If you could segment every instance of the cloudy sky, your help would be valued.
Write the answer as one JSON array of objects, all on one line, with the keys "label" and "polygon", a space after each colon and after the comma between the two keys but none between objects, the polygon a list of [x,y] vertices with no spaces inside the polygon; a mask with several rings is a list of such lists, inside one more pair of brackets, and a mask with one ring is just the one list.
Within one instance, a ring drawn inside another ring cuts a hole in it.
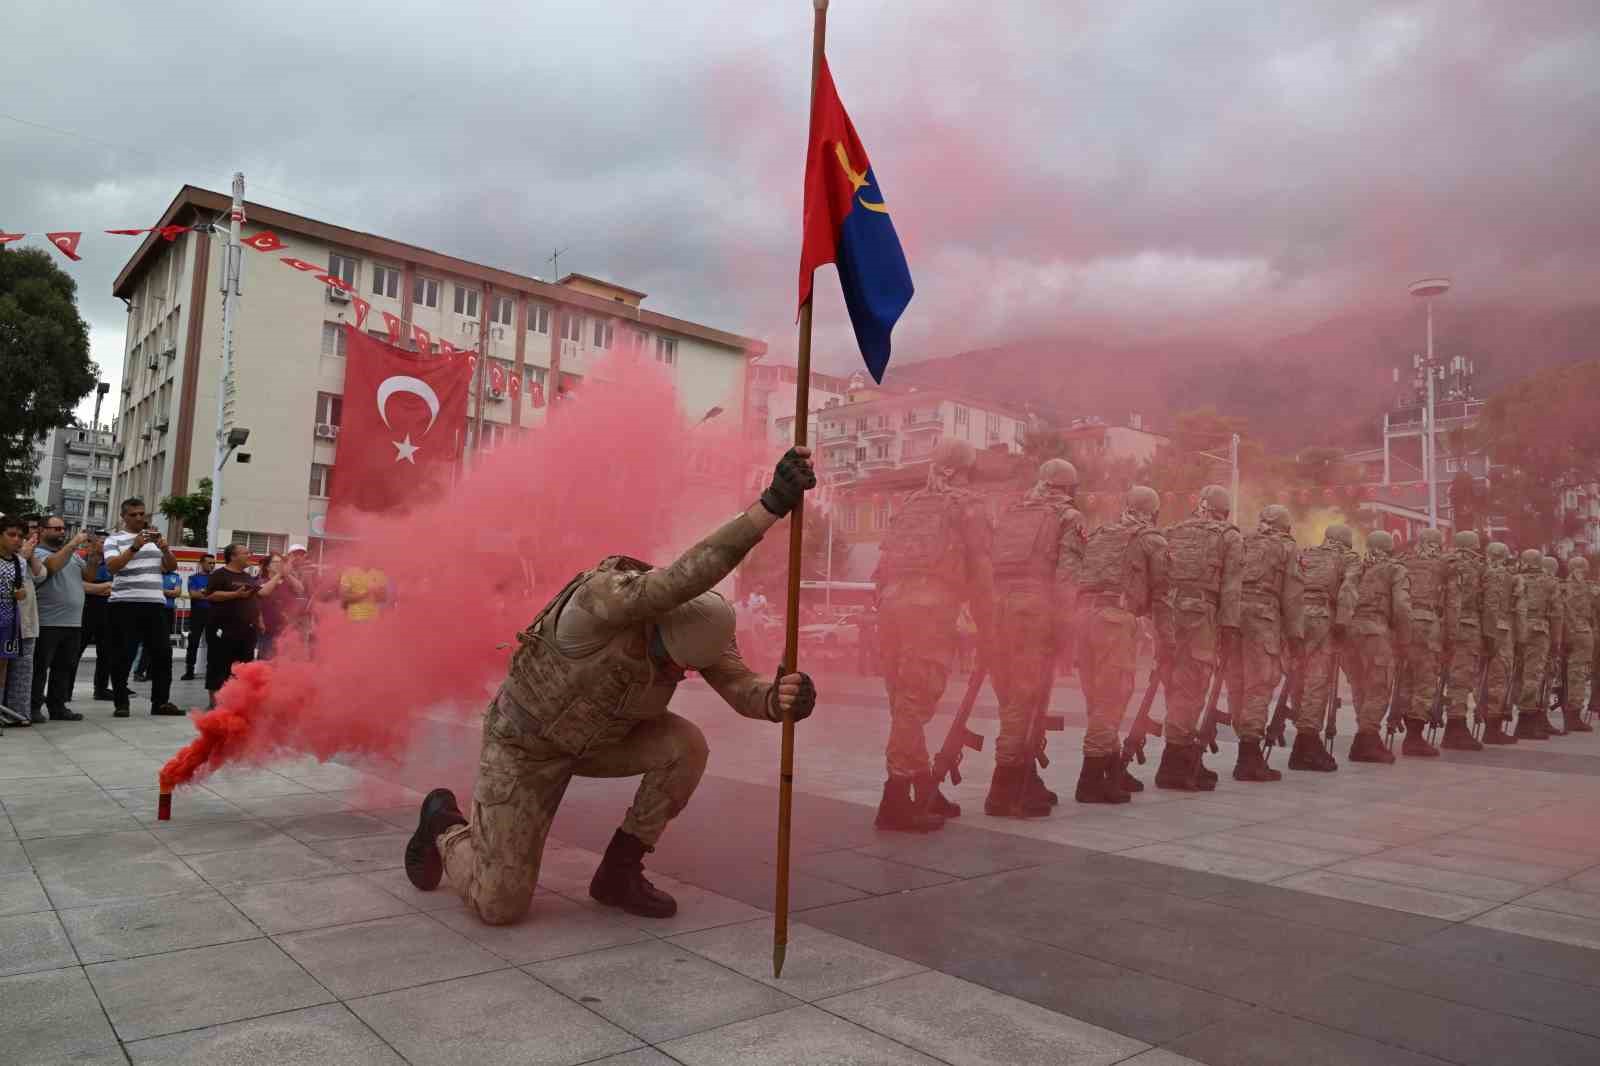
[{"label": "cloudy sky", "polygon": [[[1339,312],[1404,303],[1404,283],[1435,271],[1456,277],[1455,299],[1557,304],[1593,296],[1600,278],[1600,216],[1593,191],[1600,154],[1600,10],[1592,0],[1110,0],[834,1],[828,51],[840,92],[869,151],[910,257],[918,294],[896,334],[897,358],[919,358],[1046,335],[1090,335],[1111,340],[1222,330],[1257,339]],[[0,229],[85,231],[84,258],[72,271],[105,376],[119,379],[124,313],[109,285],[135,243],[93,231],[152,223],[184,181],[224,191],[235,168],[247,174],[250,199],[525,273],[549,276],[551,250],[565,248],[560,265],[648,291],[649,307],[768,339],[776,359],[791,357],[811,22],[807,0],[550,0],[527,6],[459,0],[448,5],[170,0],[160,4],[21,0],[7,5],[7,60],[0,68]],[[817,360],[831,370],[857,365],[836,283],[819,284]]]}]

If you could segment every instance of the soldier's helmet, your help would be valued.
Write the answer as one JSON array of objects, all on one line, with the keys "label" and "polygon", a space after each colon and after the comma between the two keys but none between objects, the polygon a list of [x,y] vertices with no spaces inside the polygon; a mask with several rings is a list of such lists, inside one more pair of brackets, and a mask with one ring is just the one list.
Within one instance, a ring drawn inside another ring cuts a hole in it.
[{"label": "soldier's helmet", "polygon": [[948,439],[943,441],[935,448],[930,457],[930,465],[936,469],[953,468],[959,471],[971,469],[977,462],[977,451],[969,442],[958,439]]},{"label": "soldier's helmet", "polygon": [[1329,526],[1325,532],[1324,543],[1339,543],[1346,549],[1353,549],[1354,542],[1353,531],[1346,525],[1338,523]]},{"label": "soldier's helmet", "polygon": [[1542,568],[1543,553],[1536,549],[1526,549],[1519,555],[1519,561],[1522,566],[1529,569]]},{"label": "soldier's helmet", "polygon": [[1435,528],[1429,528],[1421,531],[1418,538],[1419,549],[1435,552],[1443,548],[1443,532]]},{"label": "soldier's helmet", "polygon": [[1559,572],[1559,560],[1555,557],[1546,555],[1541,557],[1541,564],[1545,572],[1553,576]]},{"label": "soldier's helmet", "polygon": [[1200,492],[1200,506],[1202,510],[1208,511],[1212,517],[1221,520],[1226,520],[1231,512],[1231,499],[1227,490],[1221,486],[1213,484],[1205,486]]},{"label": "soldier's helmet", "polygon": [[1385,530],[1376,530],[1367,536],[1367,545],[1370,553],[1378,553],[1383,554],[1392,553],[1394,545],[1393,536]]},{"label": "soldier's helmet", "polygon": [[1037,475],[1037,483],[1069,490],[1075,489],[1079,482],[1079,476],[1074,465],[1068,460],[1058,458],[1048,460],[1039,467]]},{"label": "soldier's helmet", "polygon": [[1280,532],[1289,532],[1292,525],[1292,518],[1290,512],[1284,505],[1273,504],[1266,507],[1261,511],[1259,519],[1261,525]]},{"label": "soldier's helmet", "polygon": [[657,623],[663,644],[672,660],[680,666],[689,669],[700,670],[715,663],[734,639],[736,621],[733,609],[721,595],[713,591],[708,591],[674,608],[659,619]]},{"label": "soldier's helmet", "polygon": [[1471,550],[1475,551],[1480,547],[1480,541],[1477,532],[1470,530],[1465,530],[1456,533],[1454,537],[1454,547],[1459,550]]},{"label": "soldier's helmet", "polygon": [[1586,558],[1580,555],[1574,555],[1568,562],[1569,574],[1574,577],[1581,578],[1587,573],[1588,567],[1588,562]]},{"label": "soldier's helmet", "polygon": [[1491,541],[1486,550],[1487,557],[1491,562],[1504,563],[1510,558],[1510,549],[1505,543],[1498,541]]},{"label": "soldier's helmet", "polygon": [[1148,486],[1134,486],[1126,493],[1124,506],[1127,511],[1137,515],[1147,521],[1153,522],[1158,515],[1160,503],[1158,493]]}]

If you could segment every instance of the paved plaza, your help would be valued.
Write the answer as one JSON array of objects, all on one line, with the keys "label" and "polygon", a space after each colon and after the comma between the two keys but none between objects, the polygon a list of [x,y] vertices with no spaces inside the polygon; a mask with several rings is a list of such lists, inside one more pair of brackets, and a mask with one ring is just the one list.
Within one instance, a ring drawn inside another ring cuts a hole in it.
[{"label": "paved plaza", "polygon": [[[706,782],[646,866],[681,905],[671,921],[638,920],[590,902],[586,883],[631,793],[632,781],[575,781],[557,820],[530,918],[505,929],[480,926],[449,891],[416,893],[399,867],[423,790],[438,783],[469,790],[477,739],[470,719],[437,715],[413,765],[284,763],[260,770],[230,769],[176,795],[172,821],[156,823],[156,769],[194,733],[187,720],[150,718],[146,699],[121,721],[81,685],[75,703],[87,720],[5,731],[0,757],[0,1060],[7,1063],[472,1064],[760,1066],[764,1064],[1377,1064],[1600,1063],[1600,733],[1384,767],[1343,763],[1353,720],[1346,708],[1335,775],[1291,773],[1277,786],[1232,783],[1233,746],[1223,742],[1218,792],[1192,795],[1147,791],[1118,809],[1064,803],[1052,818],[1011,822],[982,815],[989,751],[968,756],[960,820],[927,838],[874,831],[887,719],[870,682],[825,683],[816,715],[799,727],[791,945],[783,979],[770,977],[777,729],[739,719],[698,682],[686,684],[674,706],[704,727],[713,749]],[[1064,685],[1055,704],[1069,713],[1046,780],[1067,795],[1076,772],[1083,703]],[[181,705],[204,703],[196,682],[174,686]],[[992,696],[974,720],[992,738]]]}]

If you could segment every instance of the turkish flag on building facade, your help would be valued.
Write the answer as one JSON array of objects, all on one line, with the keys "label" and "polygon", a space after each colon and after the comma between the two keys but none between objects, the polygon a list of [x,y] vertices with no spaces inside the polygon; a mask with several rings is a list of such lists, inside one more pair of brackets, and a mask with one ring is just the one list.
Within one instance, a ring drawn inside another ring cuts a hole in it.
[{"label": "turkish flag on building facade", "polygon": [[337,525],[338,515],[353,512],[393,512],[405,510],[413,501],[435,497],[443,491],[461,454],[470,378],[463,363],[405,351],[345,324],[347,347],[346,376],[336,462],[338,473],[330,503],[330,526]]}]

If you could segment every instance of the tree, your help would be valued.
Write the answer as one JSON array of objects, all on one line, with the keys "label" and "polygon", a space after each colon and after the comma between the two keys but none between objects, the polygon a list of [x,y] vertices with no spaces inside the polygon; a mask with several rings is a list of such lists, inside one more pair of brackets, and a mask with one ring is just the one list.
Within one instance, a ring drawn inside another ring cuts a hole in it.
[{"label": "tree", "polygon": [[0,496],[9,511],[32,495],[34,486],[32,450],[34,440],[69,422],[75,407],[94,387],[99,371],[89,358],[88,329],[76,307],[74,281],[52,261],[51,254],[41,249],[0,250],[0,380],[5,383],[4,403],[0,405]]},{"label": "tree", "polygon": [[186,532],[185,540],[188,545],[199,547],[210,547],[207,541],[207,530],[212,500],[212,482],[210,478],[203,478],[199,481],[197,492],[185,495],[169,495],[160,501],[158,510],[168,517],[180,521]]},{"label": "tree", "polygon": [[1464,470],[1456,474],[1448,488],[1448,498],[1451,509],[1454,528],[1458,530],[1471,530],[1481,528],[1485,523],[1484,497],[1472,475]]},{"label": "tree", "polygon": [[[790,537],[789,519],[785,519],[766,535],[748,555],[739,568],[741,594],[752,588],[758,588],[781,609],[787,579]],[[802,580],[823,580],[827,572],[828,529],[826,513],[818,506],[806,506],[801,573]],[[844,580],[850,547],[839,525],[834,528],[832,577],[834,581]],[[835,514],[835,522],[842,521],[840,514]]]}]

